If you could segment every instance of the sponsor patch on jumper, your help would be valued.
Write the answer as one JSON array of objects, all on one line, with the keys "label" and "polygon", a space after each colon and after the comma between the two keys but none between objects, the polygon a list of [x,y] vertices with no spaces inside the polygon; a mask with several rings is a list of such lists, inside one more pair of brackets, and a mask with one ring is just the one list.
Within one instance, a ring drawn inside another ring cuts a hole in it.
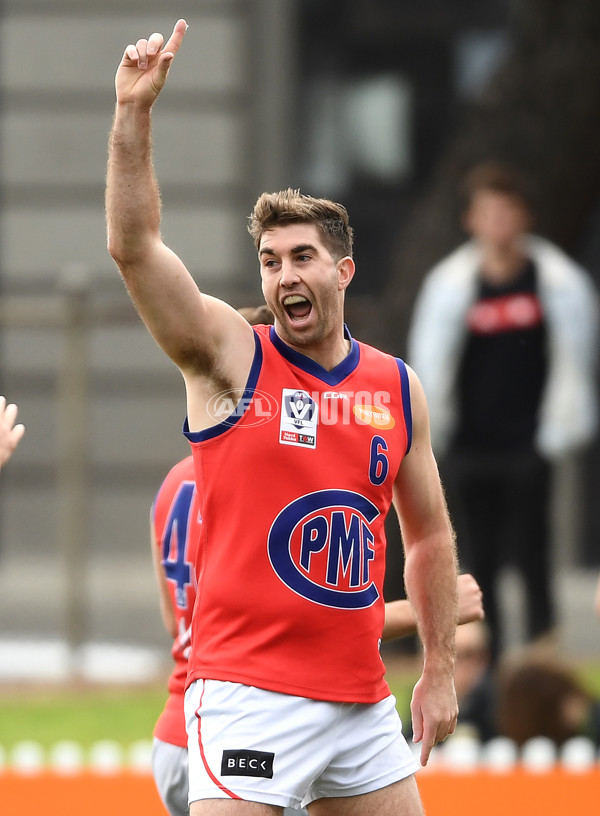
[{"label": "sponsor patch on jumper", "polygon": [[283,388],[282,395],[279,443],[314,449],[316,446],[319,408],[317,403],[306,391]]},{"label": "sponsor patch on jumper", "polygon": [[243,776],[273,778],[273,769],[274,753],[250,750],[224,750],[222,755],[221,772],[221,776]]},{"label": "sponsor patch on jumper", "polygon": [[386,430],[394,428],[395,424],[395,420],[388,409],[384,406],[355,404],[353,407],[353,413],[359,423],[369,425],[380,430]]}]

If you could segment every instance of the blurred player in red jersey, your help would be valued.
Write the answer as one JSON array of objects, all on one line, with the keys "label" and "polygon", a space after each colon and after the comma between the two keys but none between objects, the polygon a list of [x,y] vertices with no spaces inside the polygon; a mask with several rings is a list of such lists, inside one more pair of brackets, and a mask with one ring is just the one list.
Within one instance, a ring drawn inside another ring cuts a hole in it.
[{"label": "blurred player in red jersey", "polygon": [[427,764],[432,748],[455,730],[458,711],[454,681],[454,633],[458,618],[457,566],[454,537],[430,443],[427,405],[420,382],[404,362],[352,338],[344,322],[344,298],[356,270],[352,256],[353,235],[344,206],[289,190],[258,197],[249,225],[257,252],[264,299],[274,315],[274,326],[251,327],[229,304],[203,293],[177,255],[163,243],[160,232],[160,199],[152,162],[151,111],[188,26],[179,19],[167,44],[158,32],[127,46],[116,75],[117,105],[110,139],[106,199],[108,245],[136,307],[154,338],[181,371],[187,390],[186,433],[192,448],[202,521],[195,571],[199,588],[194,607],[185,705],[188,734],[190,816],[280,816],[285,806],[307,805],[312,816],[419,816],[423,811],[414,774],[419,766],[404,738],[378,646],[384,626],[385,519],[393,501],[399,520],[405,557],[405,582],[423,648],[423,671],[414,689],[411,706],[414,740],[421,743],[420,764]]}]

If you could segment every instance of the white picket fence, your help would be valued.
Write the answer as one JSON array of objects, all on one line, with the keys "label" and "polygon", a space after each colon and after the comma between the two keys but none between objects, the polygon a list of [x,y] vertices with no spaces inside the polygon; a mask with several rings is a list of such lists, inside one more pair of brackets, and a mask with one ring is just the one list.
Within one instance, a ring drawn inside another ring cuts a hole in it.
[{"label": "white picket fence", "polygon": [[85,770],[101,775],[114,775],[125,769],[143,775],[151,774],[152,741],[148,740],[137,741],[126,747],[114,741],[104,740],[96,742],[86,749],[76,742],[69,740],[58,741],[46,750],[41,744],[31,740],[25,740],[17,743],[9,749],[0,746],[0,775],[6,769],[22,775],[35,775],[45,770],[66,776],[77,774]]},{"label": "white picket fence", "polygon": [[[483,744],[468,735],[456,735],[434,749],[428,765],[422,772],[426,773],[441,770],[456,773],[466,773],[482,770],[498,773],[508,773],[519,767],[535,774],[543,774],[558,766],[572,773],[583,773],[600,768],[600,753],[591,740],[581,737],[570,739],[559,750],[551,740],[541,737],[531,739],[520,749],[509,739],[500,737]],[[74,775],[85,770],[101,775],[113,775],[125,770],[144,775],[151,775],[152,740],[139,740],[125,747],[113,741],[107,740],[98,741],[86,749],[77,743],[69,740],[58,741],[47,750],[40,744],[31,740],[23,740],[7,749],[0,745],[0,775],[7,770],[23,775],[35,775],[46,770],[63,775]],[[420,745],[413,745],[412,749],[418,758]]]},{"label": "white picket fence", "polygon": [[[567,741],[559,748],[550,739],[543,737],[532,738],[520,748],[510,738],[498,737],[483,744],[471,736],[457,734],[433,750],[430,760],[424,772],[437,769],[459,773],[483,770],[498,773],[507,773],[519,767],[533,773],[545,773],[559,766],[568,771],[575,773],[583,773],[600,767],[600,754],[593,741],[584,737],[576,737]],[[420,745],[412,745],[413,752],[418,756],[420,749]]]}]

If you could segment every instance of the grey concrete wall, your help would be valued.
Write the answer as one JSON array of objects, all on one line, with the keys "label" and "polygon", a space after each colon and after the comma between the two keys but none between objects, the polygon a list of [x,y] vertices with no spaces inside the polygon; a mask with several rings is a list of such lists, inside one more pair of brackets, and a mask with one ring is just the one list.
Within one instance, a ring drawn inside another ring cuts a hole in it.
[{"label": "grey concrete wall", "polygon": [[[256,32],[266,18],[272,26],[286,9],[273,0],[182,0],[176,7],[161,0],[66,0],[32,1],[8,0],[3,4],[0,33],[0,187],[0,298],[9,311],[0,324],[0,391],[18,403],[28,431],[15,458],[2,473],[0,495],[0,571],[24,606],[0,621],[0,634],[64,633],[70,590],[65,571],[65,496],[60,493],[59,476],[68,430],[59,392],[68,355],[67,336],[61,327],[45,325],[56,309],[65,273],[74,265],[89,278],[88,326],[84,336],[87,402],[82,405],[86,475],[80,579],[84,597],[82,630],[87,637],[117,637],[121,611],[107,586],[105,599],[95,576],[113,573],[130,578],[130,599],[145,597],[144,605],[127,611],[130,620],[145,619],[143,639],[161,626],[151,594],[154,588],[148,552],[148,509],[167,467],[189,452],[181,433],[185,404],[183,382],[177,370],[160,352],[136,316],[106,249],[103,200],[107,142],[114,104],[114,74],[126,44],[157,30],[169,35],[177,16],[185,16],[191,26],[154,115],[155,162],[163,196],[165,240],[179,253],[202,288],[242,305],[261,298],[245,217],[256,196],[255,178],[262,163],[269,165],[271,181],[279,166],[256,148],[263,143],[256,128],[268,89],[256,86],[262,70],[283,88],[286,72],[270,70],[268,57],[255,50]],[[15,296],[24,310],[34,297],[39,301],[38,318],[15,320]],[[270,142],[274,142],[273,123],[268,123]]]}]

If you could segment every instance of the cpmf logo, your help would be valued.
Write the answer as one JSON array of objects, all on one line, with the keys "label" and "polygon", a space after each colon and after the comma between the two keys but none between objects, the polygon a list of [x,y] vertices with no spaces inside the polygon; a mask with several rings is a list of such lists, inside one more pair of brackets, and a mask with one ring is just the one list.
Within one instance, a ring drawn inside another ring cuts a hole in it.
[{"label": "cpmf logo", "polygon": [[324,606],[348,609],[361,609],[372,605],[379,597],[379,593],[370,576],[372,563],[375,557],[375,540],[371,525],[379,514],[378,508],[363,496],[350,491],[334,489],[314,492],[298,498],[283,509],[272,524],[268,539],[268,553],[273,569],[284,584],[299,595]]}]

